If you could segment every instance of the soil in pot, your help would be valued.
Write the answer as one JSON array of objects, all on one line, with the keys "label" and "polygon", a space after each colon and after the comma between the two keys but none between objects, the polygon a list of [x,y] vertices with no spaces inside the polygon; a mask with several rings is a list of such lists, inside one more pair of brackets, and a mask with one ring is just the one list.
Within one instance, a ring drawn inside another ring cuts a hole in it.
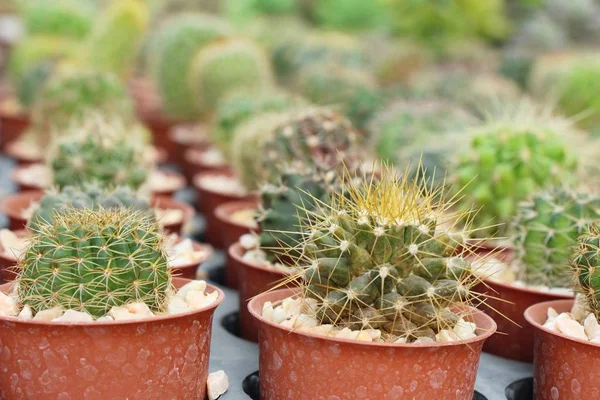
[{"label": "soil in pot", "polygon": [[213,248],[209,245],[204,244],[193,241],[191,239],[175,236],[173,245],[171,247],[171,251],[168,250],[170,262],[169,265],[174,276],[187,279],[196,279],[197,274],[197,270],[204,262],[212,257],[214,253]]},{"label": "soil in pot", "polygon": [[167,234],[175,233],[181,236],[184,226],[191,221],[195,214],[195,210],[189,204],[178,201],[171,197],[159,196],[155,196],[152,200],[152,207],[157,209],[157,216],[160,223]]},{"label": "soil in pot", "polygon": [[393,398],[446,399],[472,399],[477,369],[483,343],[495,330],[496,326],[493,320],[481,312],[472,308],[472,320],[477,326],[477,336],[471,339],[444,343],[399,344],[367,342],[329,337],[287,328],[266,320],[262,315],[263,306],[267,301],[277,303],[295,292],[290,289],[283,289],[262,294],[251,300],[248,307],[252,315],[260,321],[259,362],[261,396],[270,399],[362,398],[379,399]]},{"label": "soil in pot", "polygon": [[600,371],[597,367],[600,357],[600,344],[573,338],[543,326],[547,319],[548,309],[551,307],[559,313],[570,311],[573,305],[573,300],[556,300],[533,305],[525,311],[525,318],[535,331],[534,340],[534,398],[539,400],[572,399],[597,399],[600,395]]},{"label": "soil in pot", "polygon": [[214,147],[209,147],[201,149],[197,148],[192,148],[185,150],[183,155],[184,171],[185,176],[190,180],[197,174],[203,172],[229,172],[230,170],[229,166],[223,156],[221,152]]},{"label": "soil in pot", "polygon": [[[174,315],[157,316],[138,320],[114,321],[101,323],[22,321],[14,318],[0,317],[0,354],[3,368],[10,373],[0,374],[0,397],[8,399],[28,398],[77,399],[93,398],[184,399],[204,399],[206,391],[212,320],[215,308],[224,300],[224,294],[218,288],[208,285],[207,292],[218,292],[218,299],[209,306],[196,310]],[[180,287],[190,281],[174,278],[175,286]],[[8,291],[10,285],[4,285],[1,290]]]},{"label": "soil in pot", "polygon": [[224,247],[228,248],[233,244],[237,242],[242,235],[258,231],[258,226],[255,221],[255,215],[258,208],[258,203],[254,201],[236,201],[223,204],[215,208],[215,216],[221,227],[221,235]]}]

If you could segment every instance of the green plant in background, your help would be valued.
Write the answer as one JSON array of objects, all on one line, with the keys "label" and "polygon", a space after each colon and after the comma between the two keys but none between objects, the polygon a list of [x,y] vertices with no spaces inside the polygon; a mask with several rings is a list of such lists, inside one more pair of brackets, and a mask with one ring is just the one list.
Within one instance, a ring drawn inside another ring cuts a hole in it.
[{"label": "green plant in background", "polygon": [[171,279],[162,236],[155,221],[149,218],[147,213],[118,208],[96,210],[72,209],[54,214],[52,223],[40,224],[29,239],[29,245],[17,266],[17,294],[19,303],[29,305],[34,313],[55,307],[86,312],[94,317],[101,317],[108,313],[112,307],[142,301],[154,312],[166,312],[167,291],[171,288]]},{"label": "green plant in background", "polygon": [[161,97],[164,111],[171,117],[179,119],[191,119],[198,115],[197,105],[194,99],[194,88],[190,83],[192,66],[199,50],[214,40],[231,35],[232,31],[228,23],[215,16],[193,13],[186,13],[175,15],[163,22],[149,44],[148,51],[150,74]]},{"label": "green plant in background", "polygon": [[[489,229],[493,232],[503,233],[507,227],[503,225],[515,215],[518,203],[539,190],[560,184],[569,184],[574,181],[577,163],[575,155],[570,153],[565,143],[566,139],[559,123],[547,116],[532,116],[527,110],[525,114],[508,113],[506,117],[495,122],[478,128],[471,140],[470,148],[460,156],[453,170],[453,183],[458,187],[466,187],[460,194],[461,198],[458,205],[464,209],[480,209],[473,221],[475,226],[499,225]],[[522,113],[526,106],[520,103],[515,110]]]},{"label": "green plant in background", "polygon": [[582,63],[577,64],[563,75],[558,83],[558,107],[565,115],[574,117],[578,125],[589,130],[594,134],[600,134],[600,98],[597,93],[600,93],[600,63],[592,64]]},{"label": "green plant in background", "polygon": [[301,68],[294,80],[293,84],[297,91],[309,100],[317,104],[339,108],[340,112],[347,116],[357,128],[363,130],[366,124],[383,100],[375,78],[366,70],[354,69],[331,63],[315,63],[315,64]]},{"label": "green plant in background", "polygon": [[149,10],[144,0],[113,0],[102,12],[98,17],[98,21],[87,39],[86,46],[87,53],[86,58],[88,63],[98,70],[111,72],[121,76],[128,72],[134,61],[145,34],[149,21]]},{"label": "green plant in background", "polygon": [[570,273],[569,262],[574,257],[577,238],[587,229],[588,225],[600,218],[600,198],[588,193],[559,188],[555,188],[535,195],[529,200],[519,205],[514,224],[515,235],[514,242],[517,253],[517,261],[519,268],[519,279],[530,285],[541,285],[549,287],[571,287],[572,277]]},{"label": "green plant in background", "polygon": [[577,284],[576,288],[580,291],[585,298],[590,311],[595,315],[597,319],[600,319],[600,269],[596,267],[600,264],[599,256],[600,252],[600,227],[597,223],[593,223],[588,228],[585,233],[578,237],[576,255],[571,264],[573,268],[573,273]]},{"label": "green plant in background", "polygon": [[[457,104],[438,100],[416,100],[397,100],[388,105],[375,115],[368,128],[376,143],[376,151],[379,158],[397,165],[412,165],[410,172],[411,176],[415,176],[419,172],[424,172],[428,179],[433,179],[437,182],[441,182],[446,175],[446,168],[452,157],[462,146],[468,143],[469,137],[468,133],[478,122],[476,117]],[[420,158],[423,166],[420,170],[415,169]]]},{"label": "green plant in background", "polygon": [[28,0],[21,3],[20,10],[22,20],[28,35],[50,35],[68,37],[76,39],[81,39],[85,37],[92,28],[94,16],[94,9],[88,0]]},{"label": "green plant in background", "polygon": [[240,124],[252,117],[262,113],[281,112],[307,105],[307,102],[300,97],[282,90],[270,90],[258,93],[250,92],[243,92],[235,93],[221,100],[217,108],[213,129],[211,137],[214,143],[225,156],[228,160],[231,156],[231,145],[235,131]]},{"label": "green plant in background", "polygon": [[277,17],[296,14],[297,8],[297,0],[225,0],[225,13],[230,20],[243,24],[245,22],[254,18],[262,16],[272,16]]},{"label": "green plant in background", "polygon": [[[80,187],[70,186],[65,186],[59,191],[52,191],[45,193],[27,224],[28,228],[36,232],[42,224],[54,223],[54,214],[57,212],[63,212],[73,209],[96,209],[125,208],[133,210],[146,211],[151,210],[149,202],[143,199],[134,191],[130,187],[122,186],[108,190],[97,184],[93,183],[84,184]],[[149,213],[150,217],[154,213]]]},{"label": "green plant in background", "polygon": [[54,184],[60,188],[71,185],[80,186],[89,183],[94,183],[104,187],[113,187],[119,185],[128,186],[137,190],[146,180],[149,167],[143,157],[144,148],[139,141],[133,140],[129,135],[129,130],[123,122],[117,119],[106,119],[99,117],[90,117],[80,122],[76,122],[71,125],[64,137],[58,139],[49,160],[49,164],[53,173]]},{"label": "green plant in background", "polygon": [[456,229],[465,215],[450,211],[451,201],[441,196],[442,192],[429,190],[420,182],[413,182],[407,175],[398,176],[384,169],[379,180],[363,179],[348,186],[348,193],[336,192],[328,203],[317,202],[317,211],[307,215],[301,222],[302,240],[289,249],[302,253],[293,266],[301,269],[303,297],[316,299],[316,315],[322,323],[353,329],[378,329],[382,331],[384,341],[392,342],[401,339],[409,342],[424,337],[434,339],[442,330],[452,329],[468,309],[463,306],[477,302],[479,295],[471,289],[478,281],[471,268],[470,262],[458,252],[469,232]]},{"label": "green plant in background", "polygon": [[24,74],[16,88],[17,92],[17,96],[21,105],[26,108],[28,108],[32,106],[42,91],[46,83],[51,76],[55,68],[55,62],[49,60],[45,60],[38,63],[29,68]]},{"label": "green plant in background", "polygon": [[388,30],[390,26],[390,11],[384,2],[379,0],[368,1],[358,0],[321,0],[314,2],[313,7],[310,11],[317,24],[329,29],[348,31],[357,31],[371,29]]},{"label": "green plant in background", "polygon": [[232,93],[240,90],[260,92],[269,89],[274,85],[272,72],[268,56],[263,49],[251,40],[231,38],[218,40],[206,46],[195,56],[190,77],[190,81],[197,109],[202,113],[213,112],[219,101],[223,99]]}]

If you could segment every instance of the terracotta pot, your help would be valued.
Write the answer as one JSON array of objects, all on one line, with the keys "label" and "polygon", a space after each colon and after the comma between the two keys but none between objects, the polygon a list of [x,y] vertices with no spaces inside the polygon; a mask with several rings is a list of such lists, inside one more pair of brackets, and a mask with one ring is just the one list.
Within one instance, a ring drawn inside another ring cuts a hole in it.
[{"label": "terracotta pot", "polygon": [[177,186],[172,189],[164,189],[158,190],[152,189],[151,192],[152,196],[158,196],[169,197],[174,195],[178,191],[184,188],[187,183],[185,178],[182,174],[172,171],[164,170],[160,170],[161,174],[168,176],[177,180]]},{"label": "terracotta pot", "polygon": [[160,196],[155,196],[152,200],[152,207],[160,209],[175,209],[183,211],[183,217],[181,221],[162,225],[167,234],[175,233],[181,236],[183,227],[194,217],[195,211],[193,207],[188,204],[176,200],[170,197]]},{"label": "terracotta pot", "polygon": [[29,165],[22,165],[18,166],[12,170],[11,175],[11,179],[17,186],[17,191],[20,192],[36,191],[41,193],[44,189],[40,184],[28,182],[25,182],[22,177],[23,172],[35,164],[31,164]]},{"label": "terracotta pot", "polygon": [[[0,355],[3,369],[10,372],[0,374],[0,398],[11,399],[35,398],[40,399],[166,399],[204,399],[206,392],[213,311],[224,299],[223,291],[209,284],[206,290],[219,292],[218,300],[208,307],[183,314],[155,317],[141,320],[100,323],[65,323],[30,321],[21,321],[14,318],[0,317]],[[174,283],[178,288],[190,280],[174,278]],[[2,290],[7,292],[10,285],[2,285]]]},{"label": "terracotta pot", "polygon": [[305,332],[293,331],[263,319],[261,314],[263,305],[266,301],[278,302],[296,292],[291,288],[261,294],[251,300],[248,307],[252,316],[260,321],[259,360],[260,388],[261,398],[272,400],[291,399],[449,399],[471,400],[473,396],[477,368],[483,343],[496,329],[496,325],[492,319],[476,309],[472,309],[471,320],[476,323],[478,336],[472,339],[447,343],[405,344],[371,343],[327,337]]},{"label": "terracotta pot", "polygon": [[495,320],[498,326],[498,333],[489,338],[484,345],[484,351],[503,357],[526,362],[533,362],[533,344],[534,330],[526,321],[523,314],[527,308],[534,304],[547,301],[572,298],[575,296],[536,290],[520,287],[490,279],[485,279],[483,284],[476,285],[474,291],[480,293],[487,293],[489,297],[480,307],[485,313]]},{"label": "terracotta pot", "polygon": [[207,163],[204,159],[204,154],[212,148],[208,147],[203,149],[195,148],[191,148],[184,150],[183,157],[183,167],[184,173],[190,182],[196,174],[203,172],[223,172],[227,173],[230,172],[230,168],[227,163],[219,164]]},{"label": "terracotta pot", "polygon": [[179,121],[172,120],[165,116],[163,112],[159,110],[155,110],[152,112],[143,112],[139,113],[139,117],[143,124],[152,132],[153,142],[155,146],[164,150],[168,154],[167,159],[168,162],[172,162],[178,164],[182,161],[178,159],[177,148],[176,144],[170,140],[168,133],[172,127],[176,125]]},{"label": "terracotta pot", "polygon": [[600,359],[600,344],[590,342],[568,337],[562,334],[548,329],[542,326],[547,318],[547,311],[549,307],[554,308],[558,313],[570,311],[574,300],[556,300],[533,305],[525,311],[525,318],[535,331],[534,344],[534,399],[543,400],[598,399],[600,395],[600,370],[598,366]]},{"label": "terracotta pot", "polygon": [[[21,135],[28,127],[30,123],[30,118],[28,113],[24,112],[11,112],[4,107],[0,107],[0,149],[4,151],[7,144],[18,139]],[[5,88],[0,88],[0,101],[3,101],[15,95],[11,91]]]},{"label": "terracotta pot", "polygon": [[23,212],[30,207],[32,203],[37,202],[43,197],[43,192],[37,190],[35,191],[27,191],[7,196],[0,201],[0,212],[4,213],[9,218],[9,229],[14,231],[26,228],[27,220],[23,215]]},{"label": "terracotta pot", "polygon": [[219,205],[214,212],[216,219],[218,222],[222,242],[225,248],[229,248],[233,244],[237,242],[242,235],[252,232],[252,231],[257,232],[259,227],[252,228],[236,221],[232,220],[232,216],[237,212],[245,210],[251,210],[256,211],[258,208],[258,202],[254,201],[235,201]]},{"label": "terracotta pot", "polygon": [[219,222],[214,213],[217,207],[228,202],[241,200],[256,201],[256,195],[241,195],[222,193],[213,188],[208,188],[201,184],[202,178],[206,176],[215,175],[222,175],[231,177],[232,173],[220,172],[214,172],[208,171],[194,175],[193,184],[197,194],[197,207],[204,216],[206,221],[205,241],[218,248],[224,248],[219,229]]},{"label": "terracotta pot", "polygon": [[[16,272],[14,268],[18,262],[14,258],[7,254],[0,243],[0,283],[4,283],[12,281],[16,278]],[[28,234],[26,230],[20,229],[13,232],[19,237],[24,237]]]},{"label": "terracotta pot", "polygon": [[266,291],[275,287],[291,276],[282,271],[251,264],[242,259],[244,251],[239,243],[235,243],[228,249],[228,263],[226,269],[226,278],[229,286],[229,277],[233,276],[237,277],[237,281],[239,293],[239,312],[240,334],[244,339],[256,342],[258,342],[259,322],[249,313],[247,303],[254,297]]},{"label": "terracotta pot", "polygon": [[179,124],[172,127],[168,134],[170,139],[175,145],[177,149],[177,160],[184,160],[184,151],[191,148],[201,149],[205,149],[210,146],[210,142],[208,134],[208,129],[205,123],[189,123],[187,124]]},{"label": "terracotta pot", "polygon": [[[203,244],[193,241],[192,240],[192,245],[195,251],[204,251],[205,255],[201,260],[183,265],[175,267],[171,267],[171,270],[174,276],[176,276],[180,278],[191,279],[191,280],[196,279],[196,275],[198,267],[203,263],[214,255],[214,249],[209,245]],[[179,237],[176,242],[184,241],[184,237]]]}]

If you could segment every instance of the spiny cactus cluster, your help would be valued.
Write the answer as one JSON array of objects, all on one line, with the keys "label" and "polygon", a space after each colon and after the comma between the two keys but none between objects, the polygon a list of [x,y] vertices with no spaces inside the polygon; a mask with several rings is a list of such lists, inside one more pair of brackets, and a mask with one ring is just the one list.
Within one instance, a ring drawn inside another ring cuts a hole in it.
[{"label": "spiny cactus cluster", "polygon": [[577,238],[583,233],[592,222],[600,218],[600,198],[588,193],[556,188],[533,196],[531,200],[522,203],[519,207],[515,221],[515,245],[520,274],[519,278],[529,285],[541,285],[549,287],[570,287],[572,280],[569,270],[569,262],[574,255]]},{"label": "spiny cactus cluster", "polygon": [[302,240],[293,249],[301,253],[294,266],[302,269],[302,296],[317,300],[316,315],[322,323],[353,329],[381,329],[385,341],[395,341],[400,338],[411,341],[421,337],[433,337],[443,329],[451,329],[466,310],[463,306],[473,303],[479,295],[470,290],[477,281],[471,269],[470,261],[460,255],[467,232],[457,229],[462,215],[448,211],[452,204],[447,202],[443,192],[430,190],[421,182],[410,181],[407,174],[396,176],[390,171],[384,171],[380,180],[364,179],[348,186],[347,193],[335,192],[328,203],[318,202],[317,211],[308,213],[301,223]]},{"label": "spiny cactus cluster", "polygon": [[586,299],[591,312],[595,315],[597,319],[600,319],[600,268],[597,267],[600,265],[600,227],[597,222],[590,225],[585,233],[579,237],[577,246],[576,255],[571,263],[575,275],[575,279],[579,289]]},{"label": "spiny cactus cluster", "polygon": [[122,122],[116,119],[91,118],[79,123],[73,124],[64,138],[59,139],[49,161],[53,174],[54,184],[60,188],[71,185],[79,186],[88,183],[94,183],[106,187],[122,185],[137,189],[146,181],[149,166],[145,164],[143,157],[144,148],[127,137],[127,128]]},{"label": "spiny cactus cluster", "polygon": [[162,312],[166,310],[167,291],[171,286],[170,277],[162,236],[155,221],[148,218],[147,213],[118,208],[95,210],[73,209],[55,214],[52,223],[39,225],[30,238],[28,247],[18,263],[17,292],[19,303],[29,305],[34,313],[55,307],[86,312],[95,317],[102,317],[113,307],[135,302],[144,302],[153,312]]},{"label": "spiny cactus cluster", "polygon": [[[65,186],[61,191],[52,191],[45,194],[40,201],[39,205],[29,220],[27,225],[29,229],[38,230],[41,224],[53,223],[55,213],[67,211],[71,209],[95,209],[126,208],[139,211],[150,210],[150,204],[139,196],[130,187],[122,186],[108,190],[96,184],[90,183],[81,185],[83,187]],[[149,217],[153,217],[153,213],[149,213]]]}]

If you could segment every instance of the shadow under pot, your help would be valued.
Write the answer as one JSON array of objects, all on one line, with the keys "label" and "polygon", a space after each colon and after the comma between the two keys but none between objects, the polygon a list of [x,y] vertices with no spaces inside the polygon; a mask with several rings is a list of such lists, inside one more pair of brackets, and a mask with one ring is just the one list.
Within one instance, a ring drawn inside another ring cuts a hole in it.
[{"label": "shadow under pot", "polygon": [[215,208],[215,216],[221,228],[221,238],[224,248],[228,248],[233,244],[237,242],[242,235],[254,232],[258,232],[258,226],[255,221],[255,216],[258,209],[258,202],[254,201],[236,201],[223,204]]},{"label": "shadow under pot", "polygon": [[556,300],[537,304],[528,308],[525,313],[525,318],[535,331],[534,342],[534,399],[542,400],[569,399],[597,399],[600,395],[600,370],[598,366],[600,359],[600,344],[569,337],[561,333],[549,329],[543,326],[547,318],[547,310],[552,306],[558,313],[569,312],[573,306],[574,300]]},{"label": "shadow under pot", "polygon": [[[22,398],[25,394],[32,398],[61,398],[82,399],[86,398],[203,399],[206,394],[212,321],[214,310],[224,299],[223,291],[207,284],[207,292],[218,292],[218,299],[210,306],[185,313],[134,320],[91,323],[24,321],[8,317],[0,317],[0,356],[3,368],[11,373],[0,374],[0,398]],[[173,278],[174,286],[181,287],[190,280]],[[0,288],[5,294],[11,290],[11,284],[4,284]]]},{"label": "shadow under pot", "polygon": [[[239,302],[239,314],[240,336],[245,339],[254,342],[258,342],[259,322],[251,314],[248,308],[248,303],[252,298],[273,288],[290,278],[290,274],[278,269],[270,268],[265,265],[258,265],[250,263],[242,258],[245,251],[239,243],[235,243],[230,247],[228,252],[229,260],[226,272],[227,276],[235,274],[238,280]],[[291,281],[287,286],[294,285]]]},{"label": "shadow under pot", "polygon": [[263,303],[270,301],[275,305],[298,292],[291,289],[283,289],[262,294],[251,300],[248,307],[253,316],[260,323],[259,349],[260,393],[262,398],[275,400],[291,398],[295,399],[340,398],[396,399],[406,398],[471,400],[473,396],[476,376],[483,343],[497,329],[494,321],[482,312],[470,307],[469,320],[477,324],[476,338],[447,343],[400,344],[392,343],[364,342],[330,337],[289,329],[262,318]]}]

